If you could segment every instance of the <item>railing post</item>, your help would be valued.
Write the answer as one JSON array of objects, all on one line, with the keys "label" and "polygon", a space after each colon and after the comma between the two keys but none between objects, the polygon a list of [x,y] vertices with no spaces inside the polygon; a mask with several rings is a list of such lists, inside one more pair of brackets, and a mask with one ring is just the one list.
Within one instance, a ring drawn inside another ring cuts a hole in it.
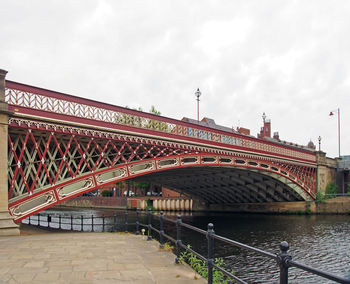
[{"label": "railing post", "polygon": [[102,218],[102,232],[106,231],[105,230],[105,217],[103,213]]},{"label": "railing post", "polygon": [[91,231],[92,232],[94,232],[94,215],[91,215],[91,228],[92,226]]},{"label": "railing post", "polygon": [[280,243],[280,252],[278,256],[278,262],[280,269],[280,284],[288,284],[288,269],[289,267],[288,260],[291,260],[291,257],[287,252],[289,248],[289,244],[285,241],[284,241]]},{"label": "railing post", "polygon": [[140,234],[139,227],[139,209],[136,209],[136,235],[139,235]]},{"label": "railing post", "polygon": [[177,251],[176,258],[175,262],[178,264],[180,263],[180,250],[182,242],[181,239],[181,215],[179,215],[178,214],[176,223],[177,233],[176,247]]},{"label": "railing post", "polygon": [[151,226],[152,219],[152,215],[151,208],[149,208],[148,211],[148,236],[147,241],[148,241],[152,240],[151,232],[152,224]]},{"label": "railing post", "polygon": [[59,225],[58,229],[61,229],[61,215],[59,215]]},{"label": "railing post", "polygon": [[207,234],[208,244],[208,284],[212,284],[213,282],[213,273],[214,255],[214,240],[213,236],[215,233],[213,227],[214,229],[214,225],[211,223],[209,223],[208,226]]},{"label": "railing post", "polygon": [[32,216],[29,216],[28,219],[28,225],[31,225],[31,218],[30,217]]},{"label": "railing post", "polygon": [[114,213],[113,218],[113,229],[115,233],[117,231],[116,218],[116,213]]},{"label": "railing post", "polygon": [[128,211],[125,211],[124,215],[125,219],[125,233],[128,233]]},{"label": "railing post", "polygon": [[71,215],[71,229],[73,232],[73,215]]},{"label": "railing post", "polygon": [[49,228],[50,228],[51,217],[49,213],[47,216],[48,229]]},{"label": "railing post", "polygon": [[164,235],[163,223],[164,217],[164,213],[162,210],[160,213],[160,232],[159,230],[160,234],[160,248],[163,248],[164,246],[164,238],[163,233]]},{"label": "railing post", "polygon": [[38,213],[38,224],[36,225],[40,226],[40,213]]},{"label": "railing post", "polygon": [[83,215],[81,215],[81,231],[83,231]]}]

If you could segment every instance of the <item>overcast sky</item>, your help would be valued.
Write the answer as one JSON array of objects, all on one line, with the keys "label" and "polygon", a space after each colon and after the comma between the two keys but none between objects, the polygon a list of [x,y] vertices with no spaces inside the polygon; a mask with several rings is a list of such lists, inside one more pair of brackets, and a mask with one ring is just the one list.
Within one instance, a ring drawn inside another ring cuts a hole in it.
[{"label": "overcast sky", "polygon": [[149,0],[103,1],[0,0],[1,7],[0,28],[0,68],[9,71],[7,79],[121,106],[139,107],[148,112],[152,104],[165,116],[178,119],[185,117],[196,118],[197,109],[194,92],[199,87],[202,93],[200,104],[200,116],[212,118],[219,124],[230,127],[242,126],[251,129],[251,134],[256,135],[262,125],[262,113],[272,120],[272,132],[278,131],[281,139],[304,145],[312,140],[316,145],[318,136],[322,137],[321,149],[331,157],[338,156],[337,116],[329,117],[329,112],[339,107],[341,112],[341,155],[350,155],[349,111],[350,81],[350,1],[290,1],[236,0],[218,1],[196,0],[186,1]]}]

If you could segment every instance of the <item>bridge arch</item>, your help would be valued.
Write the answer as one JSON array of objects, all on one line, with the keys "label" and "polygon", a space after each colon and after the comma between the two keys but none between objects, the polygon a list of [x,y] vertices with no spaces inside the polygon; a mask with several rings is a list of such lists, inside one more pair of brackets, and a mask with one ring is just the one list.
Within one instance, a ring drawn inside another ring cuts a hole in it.
[{"label": "bridge arch", "polygon": [[[55,184],[39,188],[24,196],[16,197],[9,200],[9,210],[15,221],[19,221],[29,216],[86,192],[120,181],[129,179],[154,180],[168,187],[191,195],[208,203],[260,202],[311,200],[315,198],[314,193],[308,183],[308,176],[303,180],[281,164],[251,157],[236,157],[225,155],[202,153],[187,153],[179,155],[171,155],[121,164],[111,167],[96,170],[80,176],[59,181]],[[212,176],[211,181],[207,181],[207,186],[200,182],[200,178]],[[176,179],[180,181],[190,183],[186,186],[175,186]],[[183,178],[187,175],[191,178]]]}]

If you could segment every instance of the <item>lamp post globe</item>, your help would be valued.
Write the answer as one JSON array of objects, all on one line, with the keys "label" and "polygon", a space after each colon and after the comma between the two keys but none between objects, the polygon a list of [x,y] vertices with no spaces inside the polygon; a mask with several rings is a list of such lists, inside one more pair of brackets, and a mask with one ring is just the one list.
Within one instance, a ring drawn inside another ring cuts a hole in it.
[{"label": "lamp post globe", "polygon": [[197,90],[195,93],[195,95],[197,99],[197,122],[199,125],[199,100],[200,102],[199,98],[201,95],[201,93],[198,87]]},{"label": "lamp post globe", "polygon": [[201,97],[201,93],[198,87],[196,92],[195,93],[196,98],[197,96],[197,100],[199,100],[200,95]]}]

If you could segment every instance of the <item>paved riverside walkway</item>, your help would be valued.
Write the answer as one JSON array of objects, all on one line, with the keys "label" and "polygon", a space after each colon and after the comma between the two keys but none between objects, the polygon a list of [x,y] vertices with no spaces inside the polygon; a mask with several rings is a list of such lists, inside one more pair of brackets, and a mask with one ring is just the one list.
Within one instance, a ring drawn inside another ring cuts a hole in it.
[{"label": "paved riverside walkway", "polygon": [[175,256],[172,252],[159,249],[158,241],[146,241],[144,237],[132,234],[114,233],[94,233],[46,231],[23,225],[21,229],[21,236],[13,237],[0,237],[0,283],[88,283],[170,283],[194,283],[198,284],[207,283],[204,279],[199,277],[189,266],[181,264],[174,264]]}]

